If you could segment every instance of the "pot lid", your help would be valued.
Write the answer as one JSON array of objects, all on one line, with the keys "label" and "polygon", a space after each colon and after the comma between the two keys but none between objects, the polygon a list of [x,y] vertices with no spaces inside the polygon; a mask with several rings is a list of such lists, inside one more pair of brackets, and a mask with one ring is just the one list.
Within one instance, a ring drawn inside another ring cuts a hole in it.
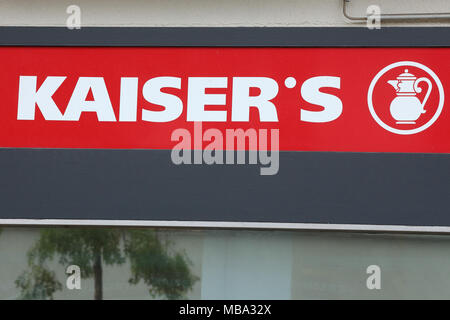
[{"label": "pot lid", "polygon": [[404,73],[400,74],[397,78],[399,80],[414,80],[418,78],[414,75],[410,73],[408,69],[406,69],[405,68]]}]

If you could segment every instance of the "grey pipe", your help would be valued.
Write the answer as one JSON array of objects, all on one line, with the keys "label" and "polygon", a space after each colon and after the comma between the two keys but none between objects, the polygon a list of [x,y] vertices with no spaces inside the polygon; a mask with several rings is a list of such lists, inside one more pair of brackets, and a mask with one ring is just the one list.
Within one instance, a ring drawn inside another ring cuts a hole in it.
[{"label": "grey pipe", "polygon": [[[412,19],[421,20],[433,20],[450,19],[450,13],[401,13],[395,14],[381,14],[380,17],[381,20],[408,20]],[[343,0],[343,15],[348,19],[354,21],[366,21],[368,17],[360,16],[352,16],[347,13],[347,4],[351,0]]]}]

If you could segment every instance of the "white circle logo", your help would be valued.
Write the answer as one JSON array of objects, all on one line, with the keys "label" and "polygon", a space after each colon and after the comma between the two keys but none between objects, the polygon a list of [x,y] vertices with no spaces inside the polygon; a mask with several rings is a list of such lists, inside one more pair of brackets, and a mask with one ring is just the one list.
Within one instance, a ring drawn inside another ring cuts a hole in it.
[{"label": "white circle logo", "polygon": [[370,113],[374,119],[380,126],[386,130],[396,134],[406,135],[413,134],[423,131],[432,125],[441,114],[444,104],[444,90],[441,82],[437,75],[429,68],[420,63],[409,61],[401,61],[389,65],[382,69],[373,79],[368,90],[367,101]]}]

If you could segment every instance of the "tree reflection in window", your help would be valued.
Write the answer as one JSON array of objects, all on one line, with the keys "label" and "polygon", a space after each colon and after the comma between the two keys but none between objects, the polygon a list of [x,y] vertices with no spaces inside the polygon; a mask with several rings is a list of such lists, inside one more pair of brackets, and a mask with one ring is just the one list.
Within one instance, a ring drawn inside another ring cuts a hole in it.
[{"label": "tree reflection in window", "polygon": [[103,265],[111,266],[124,264],[127,260],[129,262],[131,275],[129,283],[134,285],[142,281],[148,286],[149,294],[153,297],[165,297],[169,299],[175,299],[182,298],[198,279],[190,270],[191,263],[184,253],[176,252],[169,241],[161,237],[157,231],[147,229],[71,228],[49,228],[41,230],[40,237],[34,246],[28,251],[28,268],[15,280],[16,286],[21,290],[20,299],[53,299],[54,293],[62,288],[61,283],[56,279],[55,272],[48,269],[47,263],[55,258],[62,266],[77,265],[81,270],[81,278],[94,278],[94,299],[99,300],[103,299]]}]

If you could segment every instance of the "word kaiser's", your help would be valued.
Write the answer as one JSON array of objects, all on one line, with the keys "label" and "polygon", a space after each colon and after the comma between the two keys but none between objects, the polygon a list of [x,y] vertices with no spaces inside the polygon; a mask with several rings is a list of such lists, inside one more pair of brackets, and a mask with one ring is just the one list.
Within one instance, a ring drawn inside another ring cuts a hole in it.
[{"label": "word kaiser's", "polygon": [[[130,122],[137,121],[138,109],[138,87],[139,79],[135,77],[120,77],[120,99],[118,120],[113,107],[105,81],[103,77],[79,77],[66,106],[64,114],[52,98],[67,77],[63,76],[48,76],[37,90],[37,76],[20,76],[17,120],[35,120],[36,105],[39,108],[45,120],[62,121],[79,121],[83,112],[95,112],[99,122]],[[231,122],[249,122],[250,107],[258,109],[260,122],[278,122],[277,108],[272,101],[279,93],[279,85],[275,80],[267,77],[232,77]],[[227,89],[229,80],[227,77],[188,77],[188,81],[186,108],[186,120],[193,122],[227,122],[228,110],[205,110],[206,105],[226,106],[227,94],[223,93],[206,93],[207,90]],[[179,118],[183,111],[184,105],[183,101],[179,96],[164,91],[168,89],[181,89],[182,78],[178,77],[165,76],[148,79],[142,86],[142,97],[151,104],[162,106],[164,110],[150,110],[141,106],[141,120],[151,122],[169,122]],[[342,101],[337,97],[319,90],[325,87],[340,88],[340,77],[321,76],[308,79],[303,84],[301,88],[301,95],[306,102],[322,106],[321,111],[300,110],[300,121],[319,123],[332,121],[338,118],[342,112]],[[250,95],[250,89],[258,89],[260,94]],[[93,99],[87,99],[91,91]]]}]

